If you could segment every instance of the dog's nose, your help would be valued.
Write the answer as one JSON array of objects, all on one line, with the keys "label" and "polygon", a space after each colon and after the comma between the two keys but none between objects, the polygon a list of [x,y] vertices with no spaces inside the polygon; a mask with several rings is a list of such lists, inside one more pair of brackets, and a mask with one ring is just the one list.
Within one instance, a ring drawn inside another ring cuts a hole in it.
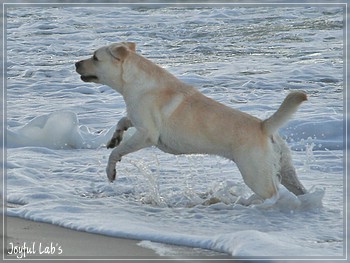
[{"label": "dog's nose", "polygon": [[75,63],[76,70],[77,69],[80,67],[81,63],[81,61],[79,61]]}]

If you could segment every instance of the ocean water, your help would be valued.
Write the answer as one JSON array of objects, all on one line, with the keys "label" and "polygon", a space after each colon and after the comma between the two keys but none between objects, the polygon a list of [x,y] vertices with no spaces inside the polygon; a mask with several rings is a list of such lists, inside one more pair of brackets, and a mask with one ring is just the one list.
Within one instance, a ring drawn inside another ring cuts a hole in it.
[{"label": "ocean water", "polygon": [[[73,229],[112,236],[139,239],[140,245],[153,249],[162,256],[214,256],[229,255],[234,257],[255,258],[339,259],[345,257],[344,202],[345,195],[343,159],[344,140],[343,121],[343,62],[344,8],[335,6],[281,6],[195,5],[127,6],[119,5],[103,6],[27,6],[13,5],[6,8],[6,123],[5,193],[8,204],[6,211],[8,215],[54,224]],[[137,43],[137,51],[168,70],[184,81],[195,86],[206,95],[225,104],[264,119],[271,115],[291,90],[305,90],[310,99],[303,104],[293,118],[280,132],[291,148],[297,173],[310,193],[297,198],[281,188],[281,199],[274,205],[242,205],[241,201],[253,194],[244,183],[235,163],[216,156],[196,155],[175,156],[150,148],[125,156],[117,166],[118,179],[113,183],[109,183],[105,174],[105,168],[110,151],[105,147],[119,119],[127,113],[121,96],[107,86],[83,83],[75,71],[74,62],[89,56],[100,46],[119,41],[133,41]]]}]

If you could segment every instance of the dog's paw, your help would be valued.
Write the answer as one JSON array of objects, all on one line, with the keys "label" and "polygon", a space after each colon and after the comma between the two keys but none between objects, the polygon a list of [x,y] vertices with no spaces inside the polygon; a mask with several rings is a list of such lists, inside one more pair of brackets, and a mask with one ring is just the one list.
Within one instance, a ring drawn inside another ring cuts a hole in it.
[{"label": "dog's paw", "polygon": [[119,135],[115,137],[112,137],[110,141],[108,142],[106,146],[107,146],[107,149],[114,148],[119,145],[122,140],[122,133],[119,133],[121,134],[117,134]]},{"label": "dog's paw", "polygon": [[107,167],[106,170],[107,176],[109,181],[112,182],[116,179],[116,169],[112,167]]},{"label": "dog's paw", "polygon": [[107,144],[106,146],[107,148],[108,149],[116,147],[117,141],[117,139],[116,138],[112,138]]}]

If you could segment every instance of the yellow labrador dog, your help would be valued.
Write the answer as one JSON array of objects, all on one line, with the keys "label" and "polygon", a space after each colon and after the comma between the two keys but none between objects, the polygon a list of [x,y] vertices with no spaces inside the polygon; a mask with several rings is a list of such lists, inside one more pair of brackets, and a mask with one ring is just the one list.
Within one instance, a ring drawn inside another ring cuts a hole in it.
[{"label": "yellow labrador dog", "polygon": [[[297,195],[305,194],[306,190],[297,178],[288,147],[278,134],[278,129],[285,124],[301,103],[308,99],[304,92],[292,92],[287,96],[278,110],[269,119],[261,120],[246,113],[228,107],[205,96],[193,87],[184,83],[168,72],[137,53],[135,43],[123,42],[109,45],[98,49],[91,58],[77,62],[76,71],[80,74],[82,81],[100,83],[110,86],[122,95],[125,101],[127,109],[127,115],[118,122],[116,131],[107,145],[108,149],[117,147],[111,152],[106,170],[109,181],[115,180],[116,174],[115,166],[117,162],[121,161],[122,156],[146,147],[155,146],[165,152],[173,154],[204,154],[217,155],[230,159],[236,163],[243,177],[244,181],[256,195],[263,199],[268,199],[277,196],[280,182],[290,191]],[[136,131],[129,139],[121,143],[123,134],[129,127],[135,127]]]}]

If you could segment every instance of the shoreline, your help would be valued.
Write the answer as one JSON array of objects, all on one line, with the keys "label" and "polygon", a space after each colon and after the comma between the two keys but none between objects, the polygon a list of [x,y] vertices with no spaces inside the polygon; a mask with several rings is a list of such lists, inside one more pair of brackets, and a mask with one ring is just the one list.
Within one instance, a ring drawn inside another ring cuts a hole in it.
[{"label": "shoreline", "polygon": [[139,246],[140,240],[136,240],[112,237],[73,230],[47,223],[43,223],[15,217],[5,216],[5,222],[4,245],[5,251],[2,251],[5,259],[66,259],[70,258],[75,259],[131,259],[150,259],[165,258],[159,256],[155,251]]},{"label": "shoreline", "polygon": [[190,256],[182,255],[180,251],[184,252],[192,248],[161,244],[179,253],[162,256],[156,253],[157,249],[148,248],[141,244],[144,241],[131,239],[113,237],[74,230],[52,224],[33,221],[17,217],[8,216],[4,216],[4,232],[1,240],[5,242],[1,248],[1,253],[4,260],[28,260],[31,262],[47,259],[54,260],[94,260],[99,261],[104,260],[127,261],[148,261],[152,262],[156,261],[179,260],[183,262],[216,262],[216,259],[231,260],[235,262],[240,262],[227,255],[213,255],[211,251],[205,253],[193,250],[194,253]]}]

